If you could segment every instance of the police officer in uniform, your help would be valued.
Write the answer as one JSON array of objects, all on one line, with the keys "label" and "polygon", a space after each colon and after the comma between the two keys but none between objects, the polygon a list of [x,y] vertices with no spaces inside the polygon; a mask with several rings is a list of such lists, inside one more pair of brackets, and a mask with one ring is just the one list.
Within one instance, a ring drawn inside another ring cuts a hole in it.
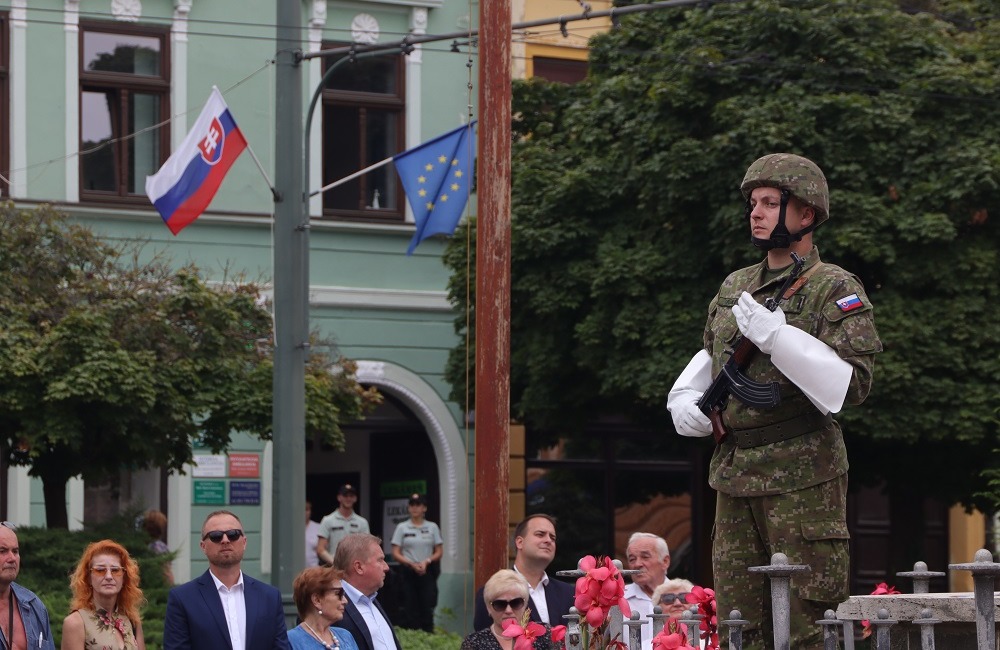
[{"label": "police officer in uniform", "polygon": [[[874,356],[883,349],[874,326],[873,308],[859,279],[836,265],[822,262],[812,240],[813,229],[830,217],[827,179],[815,163],[798,155],[778,153],[761,157],[750,166],[741,185],[753,244],[767,253],[762,263],[730,273],[709,305],[703,349],[695,355],[670,389],[668,404],[676,430],[681,435],[695,437],[711,435],[711,422],[696,404],[730,355],[740,334],[752,341],[760,350],[745,374],[754,381],[779,384],[781,400],[775,408],[757,408],[730,398],[722,416],[728,434],[716,448],[710,464],[709,483],[718,493],[712,552],[718,612],[739,609],[750,625],[744,635],[744,648],[770,647],[773,633],[768,578],[747,572],[747,567],[768,565],[773,552],[786,553],[791,564],[809,564],[811,572],[793,575],[791,583],[791,648],[823,648],[822,630],[814,622],[849,596],[849,559],[846,505],[848,460],[840,426],[832,416],[846,404],[860,404],[871,390]],[[804,258],[805,284],[773,313],[761,304],[776,292],[790,272],[793,252]]]},{"label": "police officer in uniform", "polygon": [[368,520],[355,513],[354,508],[359,495],[352,484],[345,484],[339,488],[337,498],[339,504],[338,508],[321,520],[318,534],[317,555],[320,561],[327,566],[332,566],[337,544],[347,535],[355,533],[370,533]]},{"label": "police officer in uniform", "polygon": [[399,523],[394,531],[391,541],[393,558],[401,565],[403,592],[403,600],[408,627],[434,632],[434,610],[438,601],[437,578],[440,572],[439,563],[443,553],[443,541],[437,524],[426,520],[427,501],[425,496],[413,493],[408,500],[410,519]]}]

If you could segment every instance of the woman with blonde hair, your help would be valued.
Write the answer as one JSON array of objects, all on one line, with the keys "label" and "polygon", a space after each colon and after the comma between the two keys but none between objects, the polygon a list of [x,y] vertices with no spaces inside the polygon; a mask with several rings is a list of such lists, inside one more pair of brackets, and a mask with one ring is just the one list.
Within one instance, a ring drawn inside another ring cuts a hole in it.
[{"label": "woman with blonde hair", "polygon": [[[524,617],[529,598],[529,585],[523,576],[513,570],[503,569],[492,575],[484,585],[483,597],[493,623],[488,627],[470,634],[463,640],[460,650],[509,650],[514,647],[515,639],[503,636],[505,621],[510,620],[519,623]],[[550,635],[550,628],[546,626],[546,633],[536,638],[533,643],[534,650],[552,650],[553,646]]]},{"label": "woman with blonde hair", "polygon": [[124,547],[112,540],[100,540],[87,546],[72,575],[70,584],[73,594],[70,614],[64,619],[61,650],[95,650],[109,648],[120,650],[145,650],[139,610],[145,601],[141,590],[138,566]]}]

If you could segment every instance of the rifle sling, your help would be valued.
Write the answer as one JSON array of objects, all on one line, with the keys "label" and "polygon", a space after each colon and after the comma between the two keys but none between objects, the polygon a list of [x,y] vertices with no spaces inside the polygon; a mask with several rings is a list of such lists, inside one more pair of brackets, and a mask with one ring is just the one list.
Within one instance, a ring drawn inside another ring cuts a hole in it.
[{"label": "rifle sling", "polygon": [[819,261],[805,272],[786,290],[782,296],[782,302],[785,302],[797,293],[807,281],[809,277],[813,274],[823,265],[823,261]]}]

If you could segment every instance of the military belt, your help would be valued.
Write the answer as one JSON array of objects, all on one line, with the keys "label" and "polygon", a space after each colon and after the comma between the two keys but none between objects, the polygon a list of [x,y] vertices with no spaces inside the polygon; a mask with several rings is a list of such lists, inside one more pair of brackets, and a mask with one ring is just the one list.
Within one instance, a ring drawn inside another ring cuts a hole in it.
[{"label": "military belt", "polygon": [[817,410],[810,413],[773,424],[755,428],[733,429],[731,433],[736,446],[742,449],[757,447],[787,440],[800,436],[812,431],[823,429],[833,421],[830,413],[820,414]]}]

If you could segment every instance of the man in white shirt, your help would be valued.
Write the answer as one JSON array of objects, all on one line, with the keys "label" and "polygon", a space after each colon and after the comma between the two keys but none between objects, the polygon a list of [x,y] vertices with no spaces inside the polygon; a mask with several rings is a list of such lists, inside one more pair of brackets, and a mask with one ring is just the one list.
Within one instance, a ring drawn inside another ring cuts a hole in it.
[{"label": "man in white shirt", "polygon": [[288,650],[287,632],[280,592],[276,588],[242,573],[241,564],[248,543],[241,522],[233,512],[222,510],[209,514],[202,527],[200,545],[209,563],[209,569],[201,576],[169,591],[164,623],[163,650],[217,650],[222,647],[237,650]]},{"label": "man in white shirt", "polygon": [[655,604],[652,600],[653,591],[666,580],[666,576],[670,563],[670,557],[668,545],[662,537],[650,533],[636,532],[629,539],[626,552],[629,569],[641,571],[631,576],[632,583],[627,585],[624,593],[632,612],[638,612],[645,622],[641,629],[642,650],[650,650],[652,646],[652,621],[649,617],[653,612]]},{"label": "man in white shirt", "polygon": [[[554,626],[564,624],[563,617],[575,603],[575,585],[557,580],[550,580],[545,570],[553,560],[556,550],[556,538],[555,519],[549,515],[538,513],[530,515],[520,522],[514,531],[514,542],[516,553],[513,570],[525,578],[529,586],[529,598],[530,620]],[[478,631],[493,624],[483,597],[483,588],[477,591],[475,602],[474,629]]]},{"label": "man in white shirt", "polygon": [[385,611],[377,599],[377,592],[384,585],[385,577],[389,570],[382,547],[382,539],[367,533],[355,533],[344,537],[339,543],[335,552],[333,566],[344,573],[342,584],[347,599],[343,617],[333,625],[348,630],[354,638],[360,650],[402,650]]}]

